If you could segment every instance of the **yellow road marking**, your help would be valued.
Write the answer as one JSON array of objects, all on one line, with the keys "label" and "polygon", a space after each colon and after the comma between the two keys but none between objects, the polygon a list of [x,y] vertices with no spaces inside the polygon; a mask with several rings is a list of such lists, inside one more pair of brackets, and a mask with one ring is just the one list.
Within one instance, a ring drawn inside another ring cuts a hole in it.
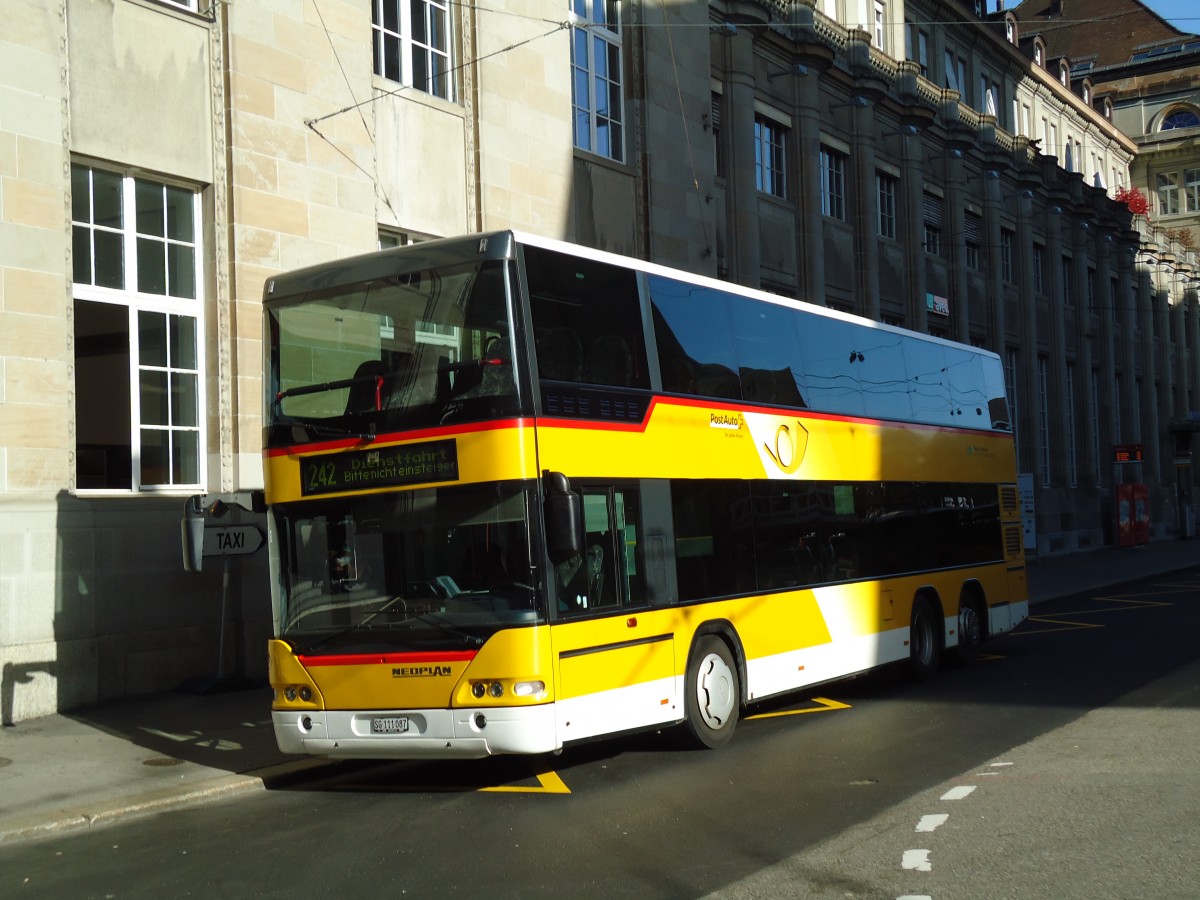
[{"label": "yellow road marking", "polygon": [[1035,622],[1042,624],[1064,626],[1056,628],[1041,628],[1023,631],[1022,634],[1037,635],[1064,632],[1064,631],[1094,629],[1108,627],[1102,624],[1083,622],[1076,622],[1046,617],[1031,616],[1026,620],[1031,623]]},{"label": "yellow road marking", "polygon": [[797,715],[810,713],[823,712],[851,708],[850,705],[826,698],[812,698],[813,702],[820,706],[810,708],[760,713],[745,717],[748,720]]},{"label": "yellow road marking", "polygon": [[[1089,599],[1095,602],[1108,603],[1113,605],[1091,609],[1073,610],[1068,613],[1073,619],[1031,615],[1026,622],[1063,627],[1040,628],[1022,631],[1022,634],[1035,635],[1059,633],[1066,631],[1101,628],[1108,627],[1102,624],[1087,622],[1073,621],[1076,616],[1098,615],[1142,609],[1170,607],[1176,605],[1170,601],[1135,599],[1141,596],[1157,596],[1163,594],[1162,590],[1140,594],[1105,596],[1094,596]],[[1183,593],[1195,591],[1194,587],[1179,585],[1179,589],[1169,593]]]},{"label": "yellow road marking", "polygon": [[554,771],[547,771],[543,772],[534,772],[534,776],[539,783],[539,787],[517,786],[505,785],[479,788],[479,792],[512,792],[537,793],[570,794],[570,790]]}]

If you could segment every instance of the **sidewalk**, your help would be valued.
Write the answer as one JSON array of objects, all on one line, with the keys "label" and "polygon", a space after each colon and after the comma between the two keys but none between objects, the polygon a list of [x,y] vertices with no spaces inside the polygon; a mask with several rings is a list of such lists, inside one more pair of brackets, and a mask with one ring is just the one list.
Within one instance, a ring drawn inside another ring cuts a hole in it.
[{"label": "sidewalk", "polygon": [[[0,843],[104,823],[122,817],[264,788],[328,761],[282,754],[277,750],[271,725],[269,687],[205,694],[174,693],[144,697],[22,722],[0,730]],[[1171,540],[1127,550],[1104,549],[1029,562],[1029,588],[1032,603],[1200,565],[1200,540]]]}]

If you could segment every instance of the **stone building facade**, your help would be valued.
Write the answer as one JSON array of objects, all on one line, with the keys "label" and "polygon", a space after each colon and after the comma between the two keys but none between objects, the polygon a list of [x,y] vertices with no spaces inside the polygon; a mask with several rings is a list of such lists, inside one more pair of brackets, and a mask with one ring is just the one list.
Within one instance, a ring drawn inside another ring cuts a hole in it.
[{"label": "stone building facade", "polygon": [[[517,10],[426,0],[237,0],[12,0],[0,41],[0,713],[6,723],[121,696],[170,689],[186,678],[222,671],[263,678],[270,617],[264,556],[182,572],[178,525],[185,499],[197,492],[251,490],[261,485],[261,288],[274,272],[424,237],[512,227],[652,260],[992,348],[1004,359],[1032,501],[1031,550],[1047,554],[1111,542],[1113,481],[1136,478],[1150,486],[1155,536],[1176,535],[1193,476],[1175,465],[1184,440],[1169,424],[1189,417],[1200,375],[1192,251],[1176,246],[1171,278],[1147,262],[1137,224],[1111,195],[1140,149],[1070,78],[1063,84],[1016,17],[949,0],[744,0],[666,3],[534,0]],[[1111,445],[1139,442],[1146,452],[1138,471],[1110,466]]]}]

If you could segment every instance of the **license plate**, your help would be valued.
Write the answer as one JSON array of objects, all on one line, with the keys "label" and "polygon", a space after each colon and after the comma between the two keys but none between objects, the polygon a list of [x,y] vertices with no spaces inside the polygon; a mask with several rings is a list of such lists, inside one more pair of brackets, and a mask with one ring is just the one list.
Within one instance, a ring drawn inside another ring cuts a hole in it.
[{"label": "license plate", "polygon": [[405,716],[395,716],[391,717],[372,717],[371,732],[374,734],[397,734],[407,732],[409,727],[409,718]]}]

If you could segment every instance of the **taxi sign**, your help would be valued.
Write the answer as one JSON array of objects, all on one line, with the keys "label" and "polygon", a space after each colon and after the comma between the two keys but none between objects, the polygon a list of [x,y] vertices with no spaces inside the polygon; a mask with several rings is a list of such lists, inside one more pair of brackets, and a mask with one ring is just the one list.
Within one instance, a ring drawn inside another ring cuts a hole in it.
[{"label": "taxi sign", "polygon": [[203,554],[206,557],[251,555],[266,545],[265,533],[261,526],[254,524],[226,524],[222,525],[206,525],[204,529]]}]

